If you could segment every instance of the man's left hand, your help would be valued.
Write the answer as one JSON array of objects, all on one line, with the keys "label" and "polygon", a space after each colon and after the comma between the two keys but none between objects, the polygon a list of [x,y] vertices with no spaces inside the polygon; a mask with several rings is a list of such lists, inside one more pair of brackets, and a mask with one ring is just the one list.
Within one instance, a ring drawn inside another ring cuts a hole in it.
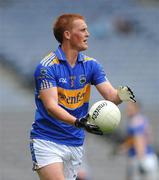
[{"label": "man's left hand", "polygon": [[119,97],[122,101],[127,101],[136,102],[134,93],[133,92],[130,88],[131,87],[125,86],[119,86],[119,88],[117,88],[117,92]]}]

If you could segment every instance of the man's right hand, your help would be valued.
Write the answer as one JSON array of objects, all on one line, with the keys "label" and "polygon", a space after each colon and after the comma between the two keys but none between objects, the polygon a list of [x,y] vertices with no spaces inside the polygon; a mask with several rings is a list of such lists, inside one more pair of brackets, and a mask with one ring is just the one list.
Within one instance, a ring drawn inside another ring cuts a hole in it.
[{"label": "man's right hand", "polygon": [[92,133],[98,135],[103,135],[103,133],[99,128],[99,127],[93,124],[90,124],[88,121],[88,119],[89,115],[87,115],[84,117],[76,119],[75,124],[76,127],[79,128],[84,128],[87,132]]}]

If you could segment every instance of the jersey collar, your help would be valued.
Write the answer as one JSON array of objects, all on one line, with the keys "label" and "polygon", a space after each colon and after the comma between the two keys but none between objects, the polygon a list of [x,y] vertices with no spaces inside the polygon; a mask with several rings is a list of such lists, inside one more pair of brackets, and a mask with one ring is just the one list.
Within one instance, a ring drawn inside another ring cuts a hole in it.
[{"label": "jersey collar", "polygon": [[[63,61],[67,61],[65,54],[62,49],[60,45],[59,46],[55,52],[56,55],[59,60]],[[84,61],[84,55],[83,54],[79,52],[77,60],[79,62]]]}]

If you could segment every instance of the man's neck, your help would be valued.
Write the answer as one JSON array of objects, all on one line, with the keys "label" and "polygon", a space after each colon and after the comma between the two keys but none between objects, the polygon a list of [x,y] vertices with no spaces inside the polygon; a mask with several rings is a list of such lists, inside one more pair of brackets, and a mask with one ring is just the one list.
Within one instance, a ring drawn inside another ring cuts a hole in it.
[{"label": "man's neck", "polygon": [[61,47],[64,52],[67,59],[67,62],[71,65],[69,66],[74,67],[76,63],[78,55],[78,51],[70,48],[69,46],[69,48],[66,46],[61,46]]}]

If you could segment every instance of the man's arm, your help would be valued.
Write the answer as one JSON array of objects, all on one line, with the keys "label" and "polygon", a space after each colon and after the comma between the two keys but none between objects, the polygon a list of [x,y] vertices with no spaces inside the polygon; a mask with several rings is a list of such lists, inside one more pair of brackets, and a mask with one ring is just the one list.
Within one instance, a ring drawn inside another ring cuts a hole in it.
[{"label": "man's arm", "polygon": [[58,98],[57,87],[52,87],[52,88],[41,90],[40,91],[40,98],[42,101],[48,113],[52,116],[58,119],[60,119],[60,120],[73,125],[75,124],[76,118],[70,114],[64,109],[60,106],[58,104]]},{"label": "man's arm", "polygon": [[51,88],[42,90],[40,90],[40,98],[42,101],[47,111],[51,116],[56,118],[60,120],[75,126],[75,127],[80,128],[84,128],[87,132],[92,133],[97,135],[101,135],[103,134],[101,130],[95,125],[88,123],[88,117],[77,118],[73,116],[65,110],[65,109],[58,105],[58,95],[56,86]]},{"label": "man's arm", "polygon": [[123,101],[119,98],[118,94],[117,89],[116,89],[112,86],[110,82],[106,81],[106,82],[101,83],[97,85],[96,86],[97,89],[103,97],[103,98],[112,102],[116,104],[117,105],[121,103]]},{"label": "man's arm", "polygon": [[120,87],[116,89],[111,85],[112,84],[108,81],[101,83],[97,85],[96,86],[97,89],[103,97],[103,98],[112,102],[116,104],[117,105],[124,101],[127,101],[136,102],[135,97],[131,89],[127,86],[120,86]]}]

